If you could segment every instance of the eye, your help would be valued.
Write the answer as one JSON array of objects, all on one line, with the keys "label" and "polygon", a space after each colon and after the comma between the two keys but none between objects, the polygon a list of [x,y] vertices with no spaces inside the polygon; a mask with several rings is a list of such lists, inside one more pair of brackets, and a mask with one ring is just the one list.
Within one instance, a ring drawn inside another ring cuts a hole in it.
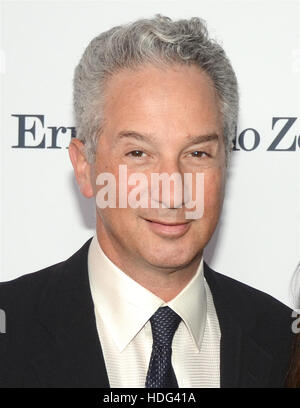
[{"label": "eye", "polygon": [[137,158],[141,158],[143,154],[146,154],[142,151],[138,150],[134,150],[130,152],[125,155]]},{"label": "eye", "polygon": [[206,157],[204,156],[208,157],[209,156],[206,152],[202,151],[195,151],[191,153],[192,157],[199,158]]}]

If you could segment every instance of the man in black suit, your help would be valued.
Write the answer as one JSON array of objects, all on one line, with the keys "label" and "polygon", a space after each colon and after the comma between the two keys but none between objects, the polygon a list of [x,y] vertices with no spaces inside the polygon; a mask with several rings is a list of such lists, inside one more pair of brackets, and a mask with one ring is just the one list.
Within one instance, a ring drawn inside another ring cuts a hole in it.
[{"label": "man in black suit", "polygon": [[97,205],[96,235],[65,262],[0,285],[0,308],[6,312],[6,333],[0,336],[0,386],[69,387],[278,387],[284,384],[291,344],[291,311],[272,297],[213,271],[203,260],[203,250],[211,237],[219,219],[224,195],[227,163],[238,115],[238,95],[236,77],[222,47],[209,39],[203,20],[196,18],[174,22],[166,17],[158,16],[150,20],[139,20],[129,25],[116,27],[92,40],[76,68],[74,82],[74,103],[78,138],[71,140],[69,151],[79,188],[85,197],[95,197]]}]

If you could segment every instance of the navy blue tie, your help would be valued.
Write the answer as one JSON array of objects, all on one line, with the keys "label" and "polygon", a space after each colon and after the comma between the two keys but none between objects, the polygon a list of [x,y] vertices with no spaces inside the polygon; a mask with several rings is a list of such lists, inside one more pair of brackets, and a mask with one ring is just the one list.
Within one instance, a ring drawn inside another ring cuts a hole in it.
[{"label": "navy blue tie", "polygon": [[160,307],[150,319],[152,331],[153,343],[149,366],[145,386],[147,388],[178,388],[178,385],[171,361],[172,348],[171,347],[173,338],[176,330],[181,320],[181,319],[170,307]]}]

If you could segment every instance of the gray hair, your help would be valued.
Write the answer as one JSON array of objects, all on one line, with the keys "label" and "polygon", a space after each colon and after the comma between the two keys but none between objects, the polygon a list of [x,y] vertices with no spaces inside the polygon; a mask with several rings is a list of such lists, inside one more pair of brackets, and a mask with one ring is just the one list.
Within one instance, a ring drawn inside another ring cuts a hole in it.
[{"label": "gray hair", "polygon": [[299,262],[293,274],[291,282],[290,289],[292,295],[292,299],[295,307],[296,309],[300,309],[300,262]]},{"label": "gray hair", "polygon": [[75,70],[74,81],[74,107],[77,136],[85,145],[85,151],[89,162],[93,161],[99,136],[104,124],[104,119],[101,115],[104,99],[105,82],[115,73],[125,68],[135,68],[146,63],[159,64],[194,64],[207,73],[212,80],[219,98],[220,107],[223,117],[223,134],[227,156],[235,134],[238,112],[238,87],[236,77],[230,62],[221,46],[215,41],[209,38],[205,21],[196,17],[186,20],[173,21],[168,17],[157,15],[151,19],[141,19],[129,24],[115,27],[94,38],[89,44]]}]

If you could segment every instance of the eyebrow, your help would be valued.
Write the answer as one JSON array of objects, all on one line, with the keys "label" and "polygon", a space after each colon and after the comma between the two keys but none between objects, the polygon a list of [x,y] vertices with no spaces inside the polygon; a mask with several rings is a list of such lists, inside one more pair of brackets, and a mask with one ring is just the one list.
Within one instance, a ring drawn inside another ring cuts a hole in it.
[{"label": "eyebrow", "polygon": [[210,133],[212,134],[208,134],[196,136],[189,136],[189,138],[188,139],[190,144],[197,144],[214,141],[218,141],[219,139],[219,138],[218,134],[214,133]]},{"label": "eyebrow", "polygon": [[[149,134],[145,134],[132,131],[128,130],[130,131],[122,131],[118,133],[117,138],[119,140],[123,138],[134,138],[138,140],[147,141],[154,141],[153,135]],[[207,134],[195,136],[188,136],[188,144],[192,145],[194,144],[198,144],[212,141],[216,141],[220,139],[217,133],[209,133],[211,134]]]},{"label": "eyebrow", "polygon": [[150,139],[150,141],[154,140],[153,136],[149,134],[144,134],[128,130],[130,131],[122,131],[118,133],[117,138],[117,139],[128,138],[132,137],[138,140],[149,141]]}]

